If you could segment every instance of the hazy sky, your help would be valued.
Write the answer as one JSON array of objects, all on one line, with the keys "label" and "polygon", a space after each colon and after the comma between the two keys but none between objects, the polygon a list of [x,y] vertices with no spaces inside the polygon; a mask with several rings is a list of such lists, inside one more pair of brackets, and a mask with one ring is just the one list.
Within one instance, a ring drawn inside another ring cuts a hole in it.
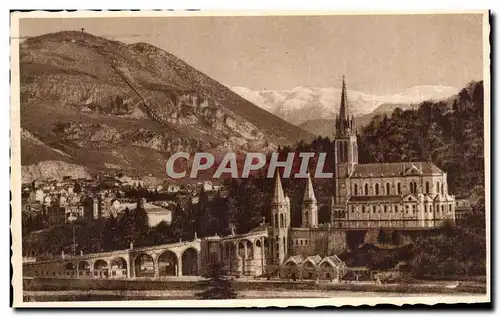
[{"label": "hazy sky", "polygon": [[286,89],[301,86],[324,87],[339,87],[342,74],[346,75],[348,88],[368,93],[383,94],[395,93],[417,85],[447,85],[461,88],[474,79],[482,79],[483,66],[482,55],[482,15],[398,15],[356,16],[208,17],[106,18],[71,18],[20,19],[20,36],[33,36],[63,30],[78,30],[84,27],[86,32],[128,43],[147,42],[174,54],[208,75],[228,86],[244,86],[254,89]]}]

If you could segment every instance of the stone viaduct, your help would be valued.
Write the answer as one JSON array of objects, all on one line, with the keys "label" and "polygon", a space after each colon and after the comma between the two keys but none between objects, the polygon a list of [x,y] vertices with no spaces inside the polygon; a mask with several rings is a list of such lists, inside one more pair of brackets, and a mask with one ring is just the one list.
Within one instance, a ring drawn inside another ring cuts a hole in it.
[{"label": "stone viaduct", "polygon": [[228,271],[237,276],[250,275],[263,275],[270,255],[266,249],[268,244],[267,237],[267,230],[240,235],[232,235],[224,237],[215,236],[189,241],[146,247],[125,249],[108,252],[86,254],[75,256],[64,256],[57,259],[23,263],[23,277],[62,278],[147,278],[158,279],[170,276],[197,276],[202,275],[209,262],[222,261]]}]

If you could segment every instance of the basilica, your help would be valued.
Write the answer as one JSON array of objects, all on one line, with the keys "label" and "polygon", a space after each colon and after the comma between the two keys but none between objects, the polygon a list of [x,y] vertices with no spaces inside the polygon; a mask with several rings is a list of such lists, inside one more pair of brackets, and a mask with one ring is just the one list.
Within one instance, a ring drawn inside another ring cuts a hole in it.
[{"label": "basilica", "polygon": [[275,180],[271,219],[272,239],[271,247],[276,263],[282,264],[299,255],[305,259],[326,250],[326,254],[338,254],[346,250],[346,231],[377,231],[381,229],[392,231],[400,231],[423,230],[440,226],[446,220],[455,222],[455,197],[448,193],[447,174],[430,162],[411,162],[358,164],[358,151],[354,118],[350,113],[345,81],[343,78],[339,113],[335,123],[335,156],[334,191],[331,201],[329,223],[320,224],[318,220],[318,204],[311,179],[307,179],[301,210],[301,228],[291,228],[290,201],[284,192],[279,175]]}]

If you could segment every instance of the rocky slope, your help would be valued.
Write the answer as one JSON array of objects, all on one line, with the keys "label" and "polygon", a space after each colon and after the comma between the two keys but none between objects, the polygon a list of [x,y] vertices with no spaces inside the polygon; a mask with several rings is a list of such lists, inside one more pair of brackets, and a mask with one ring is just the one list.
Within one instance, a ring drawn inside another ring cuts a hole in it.
[{"label": "rocky slope", "polygon": [[90,178],[89,174],[85,168],[79,165],[71,164],[65,162],[59,161],[44,161],[37,164],[22,166],[22,183],[28,183],[34,180],[46,180],[53,179],[58,180],[62,179],[67,176],[74,178]]},{"label": "rocky slope", "polygon": [[26,131],[35,135],[44,146],[31,142],[22,148],[23,164],[36,163],[36,156],[29,153],[34,147],[53,153],[66,153],[65,160],[86,166],[93,170],[106,169],[110,166],[139,172],[162,173],[166,156],[177,151],[191,152],[199,150],[224,152],[253,150],[264,151],[275,149],[279,144],[288,144],[302,139],[309,140],[312,135],[259,108],[176,57],[152,45],[140,43],[130,45],[80,32],[67,31],[49,34],[25,40],[20,46],[21,100],[21,125]]}]

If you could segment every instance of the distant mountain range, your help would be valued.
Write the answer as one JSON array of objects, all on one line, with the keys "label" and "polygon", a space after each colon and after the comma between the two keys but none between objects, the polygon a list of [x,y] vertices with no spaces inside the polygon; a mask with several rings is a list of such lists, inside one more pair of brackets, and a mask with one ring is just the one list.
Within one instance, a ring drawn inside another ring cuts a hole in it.
[{"label": "distant mountain range", "polygon": [[[334,119],[339,110],[341,88],[321,88],[299,87],[288,90],[252,90],[245,87],[237,86],[231,89],[244,98],[291,123],[305,128],[314,125],[311,120],[325,119],[330,120]],[[459,92],[458,88],[447,86],[416,86],[393,95],[379,96],[351,90],[348,89],[348,97],[351,113],[363,122],[370,119],[362,116],[392,112],[396,108],[408,109],[413,104],[417,104],[426,100],[439,100],[448,98]]]}]

